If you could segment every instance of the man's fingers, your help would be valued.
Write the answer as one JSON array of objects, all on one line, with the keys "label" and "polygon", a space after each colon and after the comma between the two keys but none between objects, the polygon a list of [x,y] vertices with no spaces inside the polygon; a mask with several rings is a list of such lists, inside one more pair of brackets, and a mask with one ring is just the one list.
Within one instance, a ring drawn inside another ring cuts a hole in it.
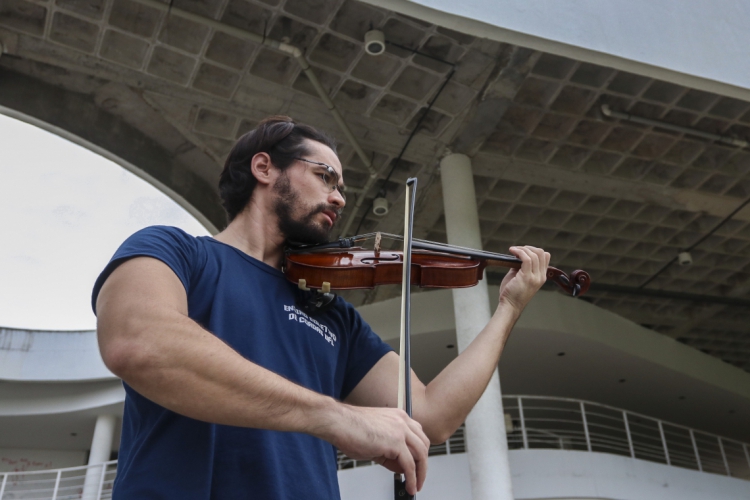
[{"label": "man's fingers", "polygon": [[513,247],[514,253],[523,262],[528,262],[530,267],[529,272],[543,282],[546,278],[546,269],[549,265],[551,256],[549,252],[545,252],[543,249],[531,246],[526,246],[522,247]]},{"label": "man's fingers", "polygon": [[416,435],[407,436],[407,444],[414,461],[416,468],[417,489],[420,490],[426,477],[428,464],[429,440],[425,443],[419,435],[415,434]]},{"label": "man's fingers", "polygon": [[522,271],[531,275],[539,274],[540,267],[539,256],[531,249],[535,249],[535,247],[523,246],[525,247],[512,247],[512,249],[516,255],[522,262]]},{"label": "man's fingers", "polygon": [[[539,272],[539,260],[537,256],[527,247],[519,247],[519,250],[524,257],[520,258],[526,265],[525,271],[533,276],[535,273]],[[521,269],[523,270],[523,263]]]},{"label": "man's fingers", "polygon": [[405,442],[401,451],[396,459],[403,473],[406,484],[406,488],[410,495],[415,495],[417,491],[417,476],[415,460]]},{"label": "man's fingers", "polygon": [[546,280],[546,274],[547,268],[549,264],[550,258],[549,252],[545,252],[542,248],[534,248],[533,251],[537,255],[539,262],[538,280],[539,280],[538,284],[539,286],[543,285]]},{"label": "man's fingers", "polygon": [[372,418],[357,419],[353,420],[358,426],[362,425],[366,432],[356,432],[350,435],[351,442],[334,443],[352,458],[367,457],[394,472],[403,474],[406,480],[406,487],[410,494],[414,494],[422,488],[426,478],[430,442],[419,423],[411,418],[402,410],[374,408],[351,408],[356,413],[360,413]]},{"label": "man's fingers", "polygon": [[416,486],[416,490],[413,494],[422,489],[424,483],[426,478],[428,468],[428,464],[427,453],[425,453],[423,459],[415,460],[416,470],[416,478],[417,482]]},{"label": "man's fingers", "polygon": [[405,443],[408,449],[410,459],[409,464],[413,468],[411,472],[414,482],[410,483],[410,477],[404,467],[404,474],[407,481],[407,490],[412,495],[421,489],[426,479],[430,441],[424,432],[421,425],[416,421],[404,415],[408,429],[405,438]]},{"label": "man's fingers", "polygon": [[543,257],[542,250],[538,248],[534,247],[524,247],[530,253],[532,264],[532,271],[534,276],[537,277],[541,273],[542,267]]}]

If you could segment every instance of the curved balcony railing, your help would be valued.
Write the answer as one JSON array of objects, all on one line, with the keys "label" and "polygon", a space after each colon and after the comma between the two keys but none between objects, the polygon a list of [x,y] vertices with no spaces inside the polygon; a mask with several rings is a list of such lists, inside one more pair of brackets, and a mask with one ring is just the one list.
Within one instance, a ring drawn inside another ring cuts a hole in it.
[{"label": "curved balcony railing", "polygon": [[[531,396],[504,396],[503,400],[509,449],[555,449],[610,453],[675,466],[750,480],[750,448],[748,444],[663,421],[643,415],[592,402],[563,398]],[[431,446],[429,455],[442,455],[466,452],[463,425],[446,443]],[[343,469],[373,464],[369,461],[356,461],[338,453],[338,468]]]},{"label": "curved balcony railing", "polygon": [[[750,448],[748,444],[663,421],[639,414],[591,402],[562,398],[530,396],[503,396],[509,449],[554,449],[609,453],[712,473],[750,480]],[[109,500],[116,472],[116,460],[103,464],[53,470],[0,473],[0,500]],[[430,446],[430,456],[463,453],[467,450],[462,425],[446,443]],[[338,453],[338,468],[343,469],[371,465],[372,461],[356,461]]]},{"label": "curved balcony railing", "polygon": [[0,473],[0,500],[106,500],[111,499],[112,487],[116,472],[116,461],[110,461],[103,464],[51,470]]}]

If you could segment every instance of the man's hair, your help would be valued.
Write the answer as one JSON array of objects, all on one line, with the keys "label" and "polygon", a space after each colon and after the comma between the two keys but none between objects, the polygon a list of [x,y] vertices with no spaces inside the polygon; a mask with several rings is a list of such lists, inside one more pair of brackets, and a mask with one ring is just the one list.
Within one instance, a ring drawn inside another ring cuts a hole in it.
[{"label": "man's hair", "polygon": [[296,123],[289,116],[271,116],[260,122],[257,127],[240,137],[228,156],[219,180],[219,189],[220,195],[230,223],[247,205],[258,182],[251,170],[251,161],[256,154],[263,152],[269,154],[273,166],[283,171],[291,165],[295,158],[307,156],[310,152],[305,143],[305,138],[324,144],[336,152],[335,140],[323,132],[307,125]]}]

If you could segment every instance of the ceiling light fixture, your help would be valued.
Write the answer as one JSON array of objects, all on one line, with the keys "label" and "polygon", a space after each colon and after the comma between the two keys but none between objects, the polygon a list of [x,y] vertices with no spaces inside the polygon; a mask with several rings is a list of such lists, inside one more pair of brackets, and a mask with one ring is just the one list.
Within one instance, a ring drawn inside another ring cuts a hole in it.
[{"label": "ceiling light fixture", "polygon": [[380,196],[375,198],[373,202],[372,209],[373,213],[377,216],[383,216],[387,214],[389,210],[388,200],[384,197]]},{"label": "ceiling light fixture", "polygon": [[694,262],[693,261],[692,257],[689,251],[683,251],[678,253],[677,257],[679,265],[684,267],[690,265]]},{"label": "ceiling light fixture", "polygon": [[370,55],[377,56],[382,54],[385,50],[385,37],[383,32],[379,30],[369,30],[365,35],[364,41],[365,43],[365,51]]}]

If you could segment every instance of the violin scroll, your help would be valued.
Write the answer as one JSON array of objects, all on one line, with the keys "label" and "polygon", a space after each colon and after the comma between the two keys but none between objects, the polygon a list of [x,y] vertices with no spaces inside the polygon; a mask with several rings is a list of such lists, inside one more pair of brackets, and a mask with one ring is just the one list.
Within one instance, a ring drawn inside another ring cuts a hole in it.
[{"label": "violin scroll", "polygon": [[548,267],[547,272],[547,279],[552,281],[558,285],[563,291],[575,297],[579,296],[588,291],[591,281],[590,275],[585,271],[581,270],[577,270],[571,273],[570,277],[562,271],[553,267]]}]

